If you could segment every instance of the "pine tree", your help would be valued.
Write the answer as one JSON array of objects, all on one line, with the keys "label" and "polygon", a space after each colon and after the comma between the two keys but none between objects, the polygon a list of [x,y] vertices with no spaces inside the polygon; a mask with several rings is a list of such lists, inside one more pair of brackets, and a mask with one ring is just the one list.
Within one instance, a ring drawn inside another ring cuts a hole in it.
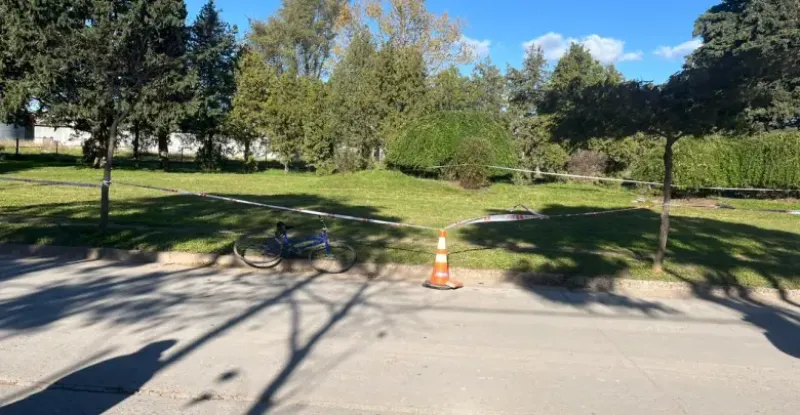
[{"label": "pine tree", "polygon": [[377,50],[369,32],[361,29],[352,39],[343,57],[334,69],[330,81],[331,87],[330,102],[332,114],[332,127],[340,141],[339,146],[336,151],[341,153],[343,158],[353,157],[355,168],[363,168],[368,165],[380,143],[379,129],[385,113],[381,105],[381,96],[378,83],[377,60]]},{"label": "pine tree", "polygon": [[239,51],[236,39],[236,30],[220,19],[220,11],[215,7],[214,0],[209,0],[202,8],[190,30],[189,54],[189,68],[194,83],[192,87],[194,94],[188,116],[183,122],[184,130],[194,134],[201,144],[197,159],[204,170],[214,170],[219,168],[222,141],[221,132],[226,118],[231,109],[231,100],[235,91],[235,73]]},{"label": "pine tree", "polygon": [[19,84],[29,87],[27,97],[35,96],[41,108],[40,115],[57,124],[64,124],[91,131],[92,135],[85,146],[96,165],[105,164],[104,180],[101,193],[101,228],[105,229],[108,221],[112,157],[118,130],[142,99],[164,81],[165,75],[182,65],[181,58],[186,12],[183,0],[87,0],[82,2],[63,1],[37,2],[18,2],[6,17],[24,23],[15,28],[20,30],[9,35],[9,43],[18,45],[21,39],[37,41],[16,58],[29,69],[19,80]]},{"label": "pine tree", "polygon": [[541,48],[530,48],[527,52],[521,69],[517,69],[509,66],[506,72],[506,87],[509,106],[509,110],[515,118],[535,114],[543,100],[545,89],[549,80],[550,75],[546,68],[547,62]]},{"label": "pine tree", "polygon": [[492,63],[490,58],[486,58],[484,61],[480,62],[474,67],[471,79],[471,84],[474,96],[474,108],[495,114],[500,114],[506,106],[505,96],[505,79],[498,68]]}]

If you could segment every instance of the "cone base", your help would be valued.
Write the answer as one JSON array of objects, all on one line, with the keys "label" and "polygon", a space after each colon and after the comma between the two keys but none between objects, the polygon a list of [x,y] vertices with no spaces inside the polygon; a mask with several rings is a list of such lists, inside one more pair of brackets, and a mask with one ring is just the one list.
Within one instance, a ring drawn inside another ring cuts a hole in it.
[{"label": "cone base", "polygon": [[424,287],[439,290],[453,290],[458,289],[463,287],[463,284],[459,282],[454,280],[450,280],[444,285],[433,284],[429,281],[425,281],[422,285]]}]

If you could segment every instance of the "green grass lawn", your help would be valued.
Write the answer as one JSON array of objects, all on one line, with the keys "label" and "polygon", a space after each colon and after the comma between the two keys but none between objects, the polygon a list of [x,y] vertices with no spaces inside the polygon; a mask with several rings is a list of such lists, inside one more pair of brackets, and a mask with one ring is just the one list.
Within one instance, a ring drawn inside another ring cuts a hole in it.
[{"label": "green grass lawn", "polygon": [[[654,276],[649,269],[659,223],[659,210],[650,209],[594,216],[472,226],[450,232],[448,240],[453,266],[587,276],[613,276],[643,279],[686,280],[719,284],[800,288],[800,216],[729,210],[674,208],[667,273]],[[417,178],[390,171],[373,171],[329,176],[271,171],[254,174],[167,173],[123,168],[114,171],[114,181],[185,189],[236,197],[265,203],[437,227],[467,218],[505,211],[518,203],[549,215],[599,211],[630,207],[638,196],[657,198],[655,194],[612,186],[558,183],[524,186],[499,183],[478,191],[467,191],[445,182]],[[0,242],[113,247],[132,249],[230,253],[237,232],[271,227],[280,219],[310,232],[319,228],[317,218],[199,198],[112,185],[112,223],[125,226],[102,235],[97,232],[99,190],[0,182]],[[333,238],[346,240],[358,246],[362,260],[373,262],[431,263],[436,240],[436,232],[386,227],[355,222],[327,220]],[[34,161],[0,161],[0,173],[9,176],[99,183],[103,172],[68,164],[45,166]],[[800,209],[797,201],[724,200],[738,207]]]}]

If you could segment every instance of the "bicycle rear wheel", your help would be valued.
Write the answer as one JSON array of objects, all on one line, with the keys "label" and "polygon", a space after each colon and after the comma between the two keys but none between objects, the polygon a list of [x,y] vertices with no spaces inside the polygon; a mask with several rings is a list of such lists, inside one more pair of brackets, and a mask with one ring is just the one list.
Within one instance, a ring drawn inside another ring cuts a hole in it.
[{"label": "bicycle rear wheel", "polygon": [[309,259],[313,268],[322,273],[330,273],[334,274],[344,272],[350,269],[355,263],[357,256],[356,251],[348,245],[342,243],[330,242],[328,250],[323,244],[312,249],[309,254]]},{"label": "bicycle rear wheel", "polygon": [[241,236],[234,244],[234,252],[237,257],[251,267],[264,269],[276,266],[282,260],[283,243],[280,239],[272,235],[252,233]]}]

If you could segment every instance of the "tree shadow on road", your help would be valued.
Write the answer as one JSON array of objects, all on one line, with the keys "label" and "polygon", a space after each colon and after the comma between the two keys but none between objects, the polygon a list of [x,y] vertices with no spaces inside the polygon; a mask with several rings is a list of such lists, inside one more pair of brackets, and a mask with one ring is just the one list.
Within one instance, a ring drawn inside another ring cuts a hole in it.
[{"label": "tree shadow on road", "polygon": [[[131,355],[111,359],[74,372],[54,382],[43,392],[32,395],[8,406],[16,413],[49,413],[52,404],[76,398],[83,413],[100,413],[123,401],[129,395],[136,392],[156,374],[185,359],[212,341],[271,309],[280,309],[289,313],[291,331],[287,339],[288,355],[280,368],[265,367],[261,370],[277,373],[253,403],[250,413],[266,413],[280,406],[292,396],[310,387],[307,380],[292,382],[293,390],[286,391],[287,386],[312,352],[337,328],[349,320],[361,331],[384,332],[393,322],[383,318],[369,324],[350,314],[357,309],[376,311],[378,315],[389,312],[374,304],[363,304],[367,299],[382,292],[366,278],[360,282],[341,281],[345,295],[320,292],[316,283],[322,276],[316,273],[299,276],[258,275],[248,272],[222,278],[219,284],[214,283],[215,271],[211,269],[149,271],[117,274],[126,265],[96,261],[80,262],[78,276],[71,275],[34,288],[41,283],[24,284],[27,280],[59,269],[60,263],[43,259],[38,267],[13,266],[14,259],[3,259],[21,274],[9,273],[15,289],[22,290],[20,295],[0,299],[0,333],[5,332],[0,342],[20,334],[43,330],[69,317],[86,325],[102,324],[118,330],[129,326],[146,337],[150,333],[179,333],[187,325],[207,325],[207,319],[220,315],[220,305],[244,302],[247,306],[190,341],[171,348],[168,357],[160,358],[151,352],[162,349],[164,342],[154,343]],[[321,325],[309,331],[303,323],[306,307],[323,307],[329,316]],[[324,377],[327,370],[349,357],[350,353],[346,352],[333,359],[328,368],[314,367],[313,376]],[[198,405],[214,396],[211,391],[193,398],[189,405]],[[127,366],[135,364],[141,367],[127,376]],[[203,311],[187,313],[186,307]],[[99,384],[105,389],[98,391],[92,389]],[[93,393],[69,396],[80,391]],[[124,371],[113,377],[114,371]],[[260,362],[252,362],[256,368]]]},{"label": "tree shadow on road", "polygon": [[[554,218],[538,221],[492,224],[466,228],[460,231],[461,236],[472,244],[487,249],[501,249],[518,253],[518,258],[507,274],[508,279],[538,295],[553,301],[563,302],[583,307],[600,302],[612,307],[647,313],[659,311],[660,303],[631,298],[613,293],[619,280],[648,272],[657,237],[659,213],[645,209],[594,216],[554,217],[589,212],[603,212],[611,209],[591,206],[575,207],[551,205],[538,211]],[[763,329],[767,337],[777,348],[794,357],[798,357],[796,345],[800,344],[800,320],[795,313],[752,299],[714,298],[702,294],[714,287],[726,287],[738,293],[750,293],[752,285],[767,285],[777,290],[785,306],[797,310],[799,304],[789,296],[788,290],[800,287],[800,238],[797,233],[766,229],[746,224],[686,216],[677,213],[672,216],[668,259],[666,280],[689,283],[698,297],[705,298],[742,314],[742,319]],[[556,285],[579,290],[569,295],[559,295],[540,289],[542,285]],[[587,288],[606,293],[594,294],[579,291]]]}]

